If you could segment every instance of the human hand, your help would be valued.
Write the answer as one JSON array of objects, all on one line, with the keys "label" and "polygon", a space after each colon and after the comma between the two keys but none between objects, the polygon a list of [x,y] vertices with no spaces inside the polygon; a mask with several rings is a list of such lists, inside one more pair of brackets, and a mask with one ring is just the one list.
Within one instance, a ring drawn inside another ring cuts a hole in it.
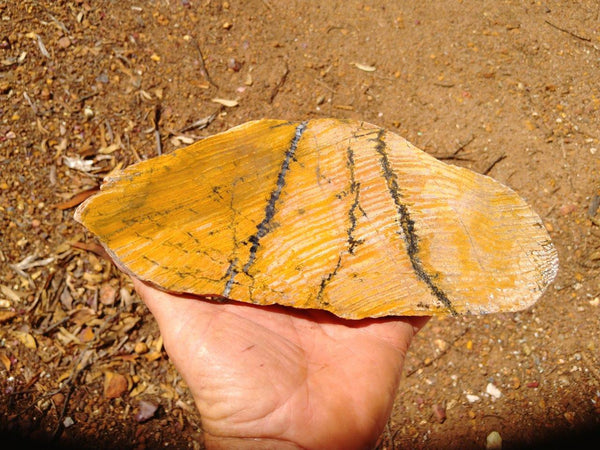
[{"label": "human hand", "polygon": [[168,354],[190,389],[202,418],[206,447],[212,448],[367,448],[374,445],[389,418],[399,383],[403,362],[412,338],[427,322],[428,317],[369,319],[354,321],[340,319],[324,311],[308,310],[304,311],[278,306],[257,306],[236,302],[217,304],[190,296],[166,294],[134,278],[135,288],[158,322]]}]

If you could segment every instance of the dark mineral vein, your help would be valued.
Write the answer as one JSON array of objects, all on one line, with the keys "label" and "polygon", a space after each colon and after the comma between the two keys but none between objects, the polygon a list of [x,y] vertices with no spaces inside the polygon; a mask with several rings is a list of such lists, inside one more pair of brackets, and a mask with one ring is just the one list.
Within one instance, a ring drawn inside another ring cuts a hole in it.
[{"label": "dark mineral vein", "polygon": [[[298,144],[307,126],[307,122],[302,122],[296,128],[294,136],[285,154],[277,179],[276,185],[270,196],[266,206],[263,220],[258,224],[256,233],[249,237],[248,241],[251,245],[248,259],[242,268],[242,271],[247,274],[250,268],[255,261],[257,252],[260,245],[260,240],[269,233],[271,222],[276,212],[276,206],[286,182],[286,176],[290,168],[290,164],[294,159]],[[239,272],[234,261],[232,261],[227,271],[230,276],[224,288],[223,296],[228,296],[235,281],[235,277]]]},{"label": "dark mineral vein", "polygon": [[[354,235],[357,223],[356,209],[361,210],[359,202],[360,190],[360,183],[356,181],[354,168],[355,166],[354,157],[354,153],[351,147],[348,147],[346,154],[346,166],[348,169],[350,177],[350,193],[354,196],[350,207],[348,211],[348,216],[349,226],[347,229],[347,252],[353,255],[357,246],[361,244],[363,240],[357,240]],[[327,286],[337,274],[342,265],[343,253],[339,255],[334,269],[322,278],[317,295],[317,302],[325,304],[322,300],[323,294]],[[339,195],[340,199],[344,195]]]},{"label": "dark mineral vein", "polygon": [[382,169],[382,173],[386,181],[386,185],[395,205],[398,217],[398,221],[403,233],[403,238],[406,245],[406,250],[413,269],[416,274],[428,287],[432,293],[449,311],[453,315],[457,314],[450,300],[444,291],[440,287],[436,285],[431,274],[427,273],[419,256],[419,238],[415,230],[415,223],[411,218],[407,206],[403,203],[401,191],[398,185],[397,176],[390,163],[383,137],[385,133],[385,129],[380,129],[375,139],[371,139],[377,144],[375,148],[381,157],[380,161]]}]

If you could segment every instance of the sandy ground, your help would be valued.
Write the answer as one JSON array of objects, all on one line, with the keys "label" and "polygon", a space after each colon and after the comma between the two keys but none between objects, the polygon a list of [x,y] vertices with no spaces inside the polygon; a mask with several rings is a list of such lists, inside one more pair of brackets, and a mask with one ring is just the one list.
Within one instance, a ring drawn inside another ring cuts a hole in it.
[{"label": "sandy ground", "polygon": [[[497,430],[506,448],[571,442],[583,433],[598,434],[600,418],[599,318],[600,216],[597,212],[600,189],[600,7],[596,1],[569,2],[349,1],[314,2],[162,0],[140,1],[42,1],[0,2],[0,387],[0,429],[9,439],[49,440],[62,446],[140,448],[200,448],[200,421],[185,387],[165,355],[155,322],[133,293],[131,283],[98,254],[92,237],[72,219],[73,207],[112,170],[173,149],[244,122],[264,117],[291,119],[326,117],[362,119],[388,128],[434,156],[494,177],[519,192],[539,212],[559,251],[561,267],[557,280],[535,307],[525,312],[481,317],[434,319],[418,337],[406,361],[405,376],[389,424],[379,443],[379,448],[484,448],[488,434]],[[205,128],[188,126],[216,114]],[[159,407],[149,418],[141,417],[149,405]],[[214,103],[215,98],[234,100],[236,106]]]}]

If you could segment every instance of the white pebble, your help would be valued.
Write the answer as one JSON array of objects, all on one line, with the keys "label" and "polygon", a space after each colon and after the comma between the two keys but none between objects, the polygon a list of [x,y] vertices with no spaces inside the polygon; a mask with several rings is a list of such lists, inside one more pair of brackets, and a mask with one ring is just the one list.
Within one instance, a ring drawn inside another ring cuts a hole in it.
[{"label": "white pebble", "polygon": [[63,426],[66,428],[68,428],[74,424],[74,423],[73,419],[69,416],[68,416],[64,418],[63,422]]},{"label": "white pebble", "polygon": [[493,431],[487,436],[486,441],[486,449],[489,450],[501,450],[502,448],[502,439],[500,435],[497,431]]},{"label": "white pebble", "polygon": [[489,382],[486,388],[486,392],[493,397],[497,399],[498,398],[500,398],[502,394],[500,390],[493,384]]},{"label": "white pebble", "polygon": [[466,397],[469,402],[472,403],[479,401],[480,401],[480,397],[476,395],[470,394],[466,394]]}]

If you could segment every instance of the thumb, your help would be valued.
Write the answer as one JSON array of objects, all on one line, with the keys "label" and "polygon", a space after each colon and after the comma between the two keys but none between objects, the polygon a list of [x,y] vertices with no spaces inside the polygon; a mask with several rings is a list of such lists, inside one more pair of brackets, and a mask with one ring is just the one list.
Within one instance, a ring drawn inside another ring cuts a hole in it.
[{"label": "thumb", "polygon": [[132,278],[134,287],[140,297],[157,321],[162,334],[170,334],[179,324],[183,324],[187,321],[190,309],[189,303],[194,300],[181,296],[176,296],[155,288],[148,284],[136,278]]}]

